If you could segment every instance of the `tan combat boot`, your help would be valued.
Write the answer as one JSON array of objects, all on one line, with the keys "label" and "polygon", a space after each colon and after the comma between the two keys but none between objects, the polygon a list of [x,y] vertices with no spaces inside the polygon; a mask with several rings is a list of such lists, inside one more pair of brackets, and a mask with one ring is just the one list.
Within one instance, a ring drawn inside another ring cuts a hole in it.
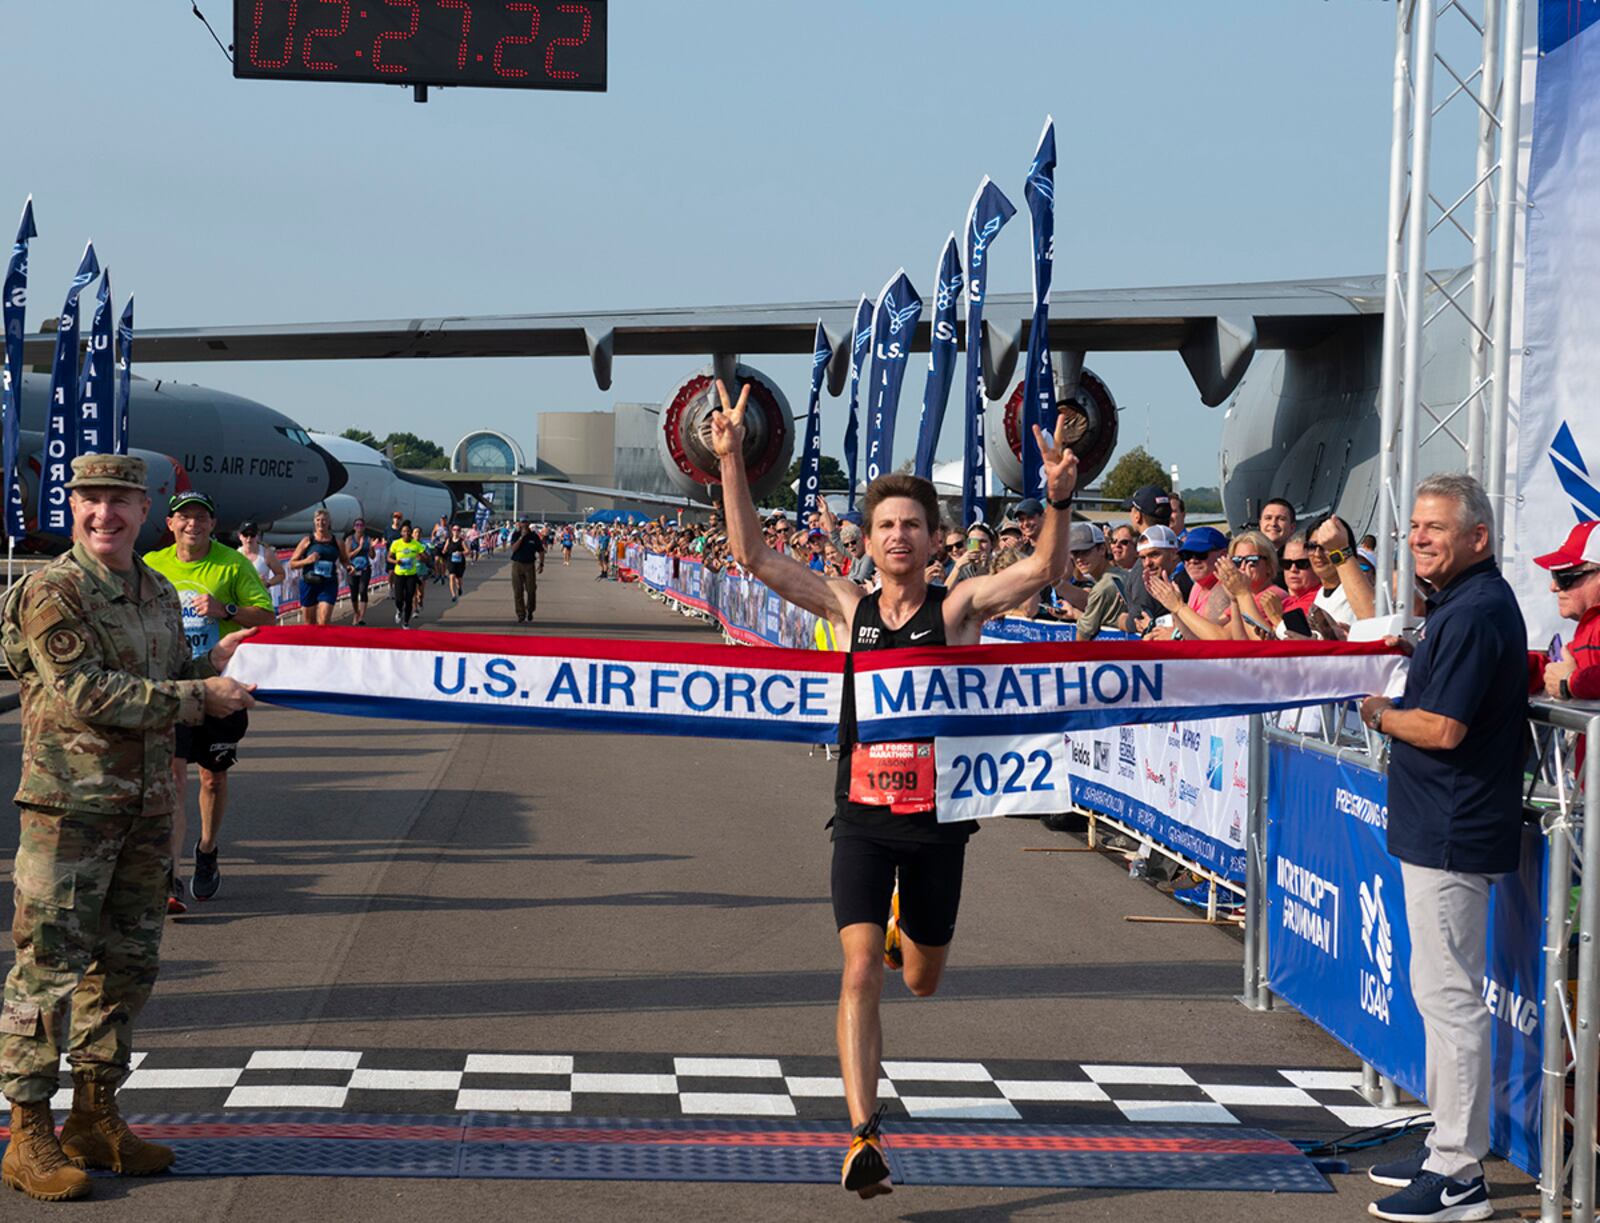
[{"label": "tan combat boot", "polygon": [[68,1159],[79,1168],[107,1169],[128,1176],[146,1176],[166,1171],[175,1161],[175,1152],[167,1146],[146,1142],[131,1131],[119,1113],[113,1085],[75,1074],[72,1109],[61,1130],[61,1148]]},{"label": "tan combat boot", "polygon": [[54,1201],[86,1197],[90,1192],[89,1176],[68,1161],[56,1136],[53,1118],[47,1102],[27,1104],[13,1102],[10,1123],[10,1139],[0,1166],[0,1183],[41,1200]]}]

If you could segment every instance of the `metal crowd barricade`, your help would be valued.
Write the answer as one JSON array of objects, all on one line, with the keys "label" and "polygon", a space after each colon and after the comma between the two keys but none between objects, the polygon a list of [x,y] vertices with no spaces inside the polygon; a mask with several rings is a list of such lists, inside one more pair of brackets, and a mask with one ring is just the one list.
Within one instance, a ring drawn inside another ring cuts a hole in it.
[{"label": "metal crowd barricade", "polygon": [[[1544,960],[1540,1158],[1541,1220],[1552,1223],[1565,1216],[1588,1223],[1596,1219],[1597,1102],[1600,1074],[1600,997],[1597,993],[1600,922],[1600,707],[1540,701],[1530,705],[1530,729],[1535,749],[1524,805],[1537,813],[1548,851],[1542,952]],[[1268,744],[1273,739],[1383,772],[1388,762],[1384,742],[1352,722],[1345,710],[1329,706],[1316,730],[1286,730],[1260,715],[1251,719],[1243,989],[1240,1001],[1252,1009],[1267,1010],[1273,1005],[1268,947],[1267,884],[1273,865],[1267,860]],[[1395,1087],[1369,1066],[1363,1066],[1363,1087],[1376,1102],[1396,1103]],[[1570,903],[1574,877],[1580,882],[1578,904]]]}]

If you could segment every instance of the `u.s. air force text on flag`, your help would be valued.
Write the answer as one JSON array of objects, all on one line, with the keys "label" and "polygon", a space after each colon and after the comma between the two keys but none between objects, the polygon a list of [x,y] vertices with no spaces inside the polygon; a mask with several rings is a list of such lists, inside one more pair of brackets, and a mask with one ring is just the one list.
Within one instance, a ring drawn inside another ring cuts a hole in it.
[{"label": "u.s. air force text on flag", "polygon": [[45,434],[45,448],[39,482],[38,528],[41,533],[71,536],[72,520],[65,484],[70,477],[70,465],[76,454],[79,426],[77,405],[78,389],[79,296],[100,272],[93,246],[89,242],[74,277],[61,314],[54,352]]},{"label": "u.s. air force text on flag", "polygon": [[22,485],[19,477],[21,385],[27,292],[29,242],[36,234],[31,195],[25,204],[0,297],[0,313],[5,331],[4,350],[3,397],[0,401],[0,448],[3,452],[3,474],[0,478],[0,496],[4,497],[5,530],[9,540],[20,540],[26,532]]},{"label": "u.s. air force text on flag", "polygon": [[859,453],[859,390],[862,371],[870,351],[872,334],[873,303],[865,294],[859,300],[853,322],[851,364],[846,428],[843,440],[843,449],[847,478],[847,509],[853,511],[856,505]]},{"label": "u.s. air force text on flag", "polygon": [[875,307],[872,324],[872,358],[868,402],[865,465],[865,479],[868,484],[893,468],[892,455],[899,398],[905,370],[923,304],[902,267],[882,288]]},{"label": "u.s. air force text on flag", "polygon": [[799,492],[797,504],[797,528],[806,527],[809,514],[816,511],[820,493],[821,440],[820,435],[820,395],[825,372],[834,351],[822,323],[819,319],[814,336],[813,361],[804,438],[799,470]]},{"label": "u.s. air force text on flag", "polygon": [[1117,724],[1210,718],[1348,699],[1387,688],[1406,660],[1380,643],[1105,643],[980,646],[882,651],[850,657],[832,652],[594,639],[524,638],[423,631],[409,634],[345,627],[268,627],[242,643],[227,674],[257,687],[259,700],[334,713],[466,723],[495,723],[564,729],[824,743],[836,741],[844,682],[854,683],[859,737],[864,742],[1055,733]]},{"label": "u.s. air force text on flag", "polygon": [[963,404],[964,426],[963,529],[982,517],[985,502],[984,413],[985,384],[982,374],[982,322],[992,242],[1017,210],[987,175],[982,179],[969,207],[965,223],[966,263],[966,351]]}]

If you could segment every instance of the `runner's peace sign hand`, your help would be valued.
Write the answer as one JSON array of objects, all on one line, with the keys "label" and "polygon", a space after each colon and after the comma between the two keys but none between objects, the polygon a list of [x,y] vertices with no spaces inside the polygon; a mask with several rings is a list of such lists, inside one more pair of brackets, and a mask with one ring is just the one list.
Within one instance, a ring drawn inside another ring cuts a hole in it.
[{"label": "runner's peace sign hand", "polygon": [[716,384],[721,407],[714,410],[711,417],[712,450],[720,458],[741,454],[745,435],[744,417],[750,394],[750,384],[746,383],[742,388],[736,404],[730,403],[730,396],[724,383],[719,379]]},{"label": "runner's peace sign hand", "polygon": [[1037,425],[1032,429],[1042,457],[1042,467],[1049,499],[1057,501],[1070,497],[1075,489],[1078,469],[1078,458],[1066,442],[1068,419],[1066,413],[1058,413],[1054,438],[1048,438]]}]

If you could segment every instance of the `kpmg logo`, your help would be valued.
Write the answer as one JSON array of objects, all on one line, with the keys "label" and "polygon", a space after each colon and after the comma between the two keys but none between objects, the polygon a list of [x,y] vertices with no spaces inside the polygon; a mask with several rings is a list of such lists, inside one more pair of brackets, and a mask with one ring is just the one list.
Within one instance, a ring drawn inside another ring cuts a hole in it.
[{"label": "kpmg logo", "polygon": [[914,319],[921,313],[921,301],[915,301],[904,308],[897,308],[893,296],[890,294],[885,296],[884,307],[887,313],[889,322],[889,331],[891,335],[899,334],[906,323]]},{"label": "kpmg logo", "polygon": [[1573,505],[1578,521],[1582,522],[1600,517],[1600,491],[1589,471],[1568,424],[1563,421],[1554,438],[1549,453],[1557,478]]},{"label": "kpmg logo", "polygon": [[1201,735],[1199,731],[1189,727],[1184,727],[1181,733],[1181,741],[1183,749],[1198,755],[1201,744]]},{"label": "kpmg logo", "polygon": [[1294,934],[1333,959],[1338,960],[1340,890],[1336,885],[1307,868],[1294,863],[1281,854],[1277,860],[1276,884],[1282,893],[1281,922],[1284,929]]},{"label": "kpmg logo", "polygon": [[1212,734],[1209,738],[1210,749],[1206,777],[1207,787],[1220,793],[1223,789],[1224,770],[1223,753],[1223,739],[1219,736]]},{"label": "kpmg logo", "polygon": [[1359,885],[1359,899],[1363,948],[1372,968],[1363,967],[1359,975],[1361,1009],[1387,1026],[1390,1022],[1390,1006],[1393,996],[1392,980],[1394,955],[1392,928],[1382,894],[1383,878],[1375,874],[1370,889],[1366,880]]}]

